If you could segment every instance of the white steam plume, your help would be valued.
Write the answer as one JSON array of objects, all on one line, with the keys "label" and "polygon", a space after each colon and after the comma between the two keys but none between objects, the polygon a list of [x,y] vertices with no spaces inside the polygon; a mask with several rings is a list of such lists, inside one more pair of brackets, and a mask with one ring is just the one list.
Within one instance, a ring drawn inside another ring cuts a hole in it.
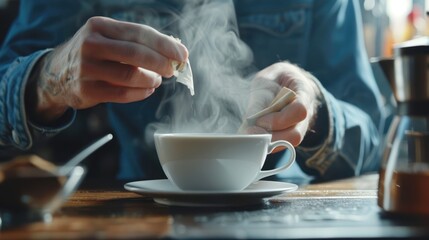
[{"label": "white steam plume", "polygon": [[232,1],[185,1],[187,4],[181,13],[179,25],[179,37],[189,50],[189,58],[193,69],[195,89],[195,96],[191,97],[188,90],[176,83],[174,91],[167,90],[162,103],[159,107],[157,113],[160,122],[148,125],[146,139],[151,139],[154,131],[171,132],[198,132],[235,133],[240,125],[246,108],[249,95],[250,81],[244,72],[250,67],[253,60],[253,54],[246,44],[239,39],[234,7]]}]

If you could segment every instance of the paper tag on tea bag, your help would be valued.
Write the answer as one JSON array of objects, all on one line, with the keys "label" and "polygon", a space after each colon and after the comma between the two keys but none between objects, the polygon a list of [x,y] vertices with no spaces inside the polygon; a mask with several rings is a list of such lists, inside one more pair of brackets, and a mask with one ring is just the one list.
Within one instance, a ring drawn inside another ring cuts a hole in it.
[{"label": "paper tag on tea bag", "polygon": [[[192,71],[189,59],[185,62],[182,62],[172,61],[172,66],[174,70],[174,71],[173,75],[177,77],[176,81],[185,85],[189,89],[192,96],[196,93],[194,91],[193,76]],[[170,36],[176,40],[176,41],[181,42],[181,40],[172,36]]]},{"label": "paper tag on tea bag", "polygon": [[183,84],[188,87],[192,96],[196,93],[194,91],[193,76],[192,71],[189,59],[184,63],[178,63],[174,61],[173,60],[174,75],[177,78],[176,81]]}]

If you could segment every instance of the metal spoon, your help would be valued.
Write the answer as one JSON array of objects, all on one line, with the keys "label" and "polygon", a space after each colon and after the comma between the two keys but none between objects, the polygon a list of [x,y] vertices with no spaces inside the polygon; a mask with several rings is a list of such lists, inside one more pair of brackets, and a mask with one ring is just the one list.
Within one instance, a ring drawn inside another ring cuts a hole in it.
[{"label": "metal spoon", "polygon": [[72,158],[68,161],[62,166],[57,169],[59,175],[66,175],[76,166],[83,160],[88,156],[94,152],[96,150],[108,142],[112,139],[113,139],[113,135],[112,134],[108,134],[106,135],[95,142],[91,144]]}]

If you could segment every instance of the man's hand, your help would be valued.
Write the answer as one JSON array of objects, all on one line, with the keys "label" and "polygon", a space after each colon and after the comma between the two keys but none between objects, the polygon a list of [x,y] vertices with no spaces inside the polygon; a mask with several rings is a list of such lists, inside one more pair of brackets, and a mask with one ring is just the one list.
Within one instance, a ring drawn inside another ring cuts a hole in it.
[{"label": "man's hand", "polygon": [[247,128],[246,132],[251,133],[272,133],[273,141],[282,139],[290,142],[295,146],[299,145],[302,141],[307,131],[311,129],[312,123],[317,114],[318,99],[320,99],[320,92],[315,82],[311,79],[309,74],[298,67],[287,62],[282,62],[271,65],[258,73],[252,83],[252,89],[248,112],[248,116],[253,114],[268,106],[282,86],[293,90],[297,94],[295,100],[290,103],[285,107],[281,111],[267,114],[257,119],[254,125]]},{"label": "man's hand", "polygon": [[81,109],[88,108],[106,102],[127,103],[142,100],[150,96],[161,83],[162,77],[171,77],[173,73],[172,61],[185,62],[189,56],[186,47],[173,38],[163,34],[148,26],[132,23],[119,21],[103,17],[93,17],[68,41],[55,49],[40,60],[33,72],[31,79],[26,91],[27,109],[37,121],[47,123],[60,117],[68,108]]}]

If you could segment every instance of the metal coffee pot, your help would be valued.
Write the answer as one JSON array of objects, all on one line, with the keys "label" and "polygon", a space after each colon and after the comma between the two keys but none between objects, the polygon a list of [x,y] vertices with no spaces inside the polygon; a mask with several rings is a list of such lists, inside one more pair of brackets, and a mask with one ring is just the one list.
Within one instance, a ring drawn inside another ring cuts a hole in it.
[{"label": "metal coffee pot", "polygon": [[380,172],[378,195],[378,204],[385,212],[404,214],[429,214],[429,38],[422,37],[395,45],[394,50],[394,57],[390,59],[384,59],[379,62],[390,84],[396,103],[396,114],[393,119],[387,134]]}]

